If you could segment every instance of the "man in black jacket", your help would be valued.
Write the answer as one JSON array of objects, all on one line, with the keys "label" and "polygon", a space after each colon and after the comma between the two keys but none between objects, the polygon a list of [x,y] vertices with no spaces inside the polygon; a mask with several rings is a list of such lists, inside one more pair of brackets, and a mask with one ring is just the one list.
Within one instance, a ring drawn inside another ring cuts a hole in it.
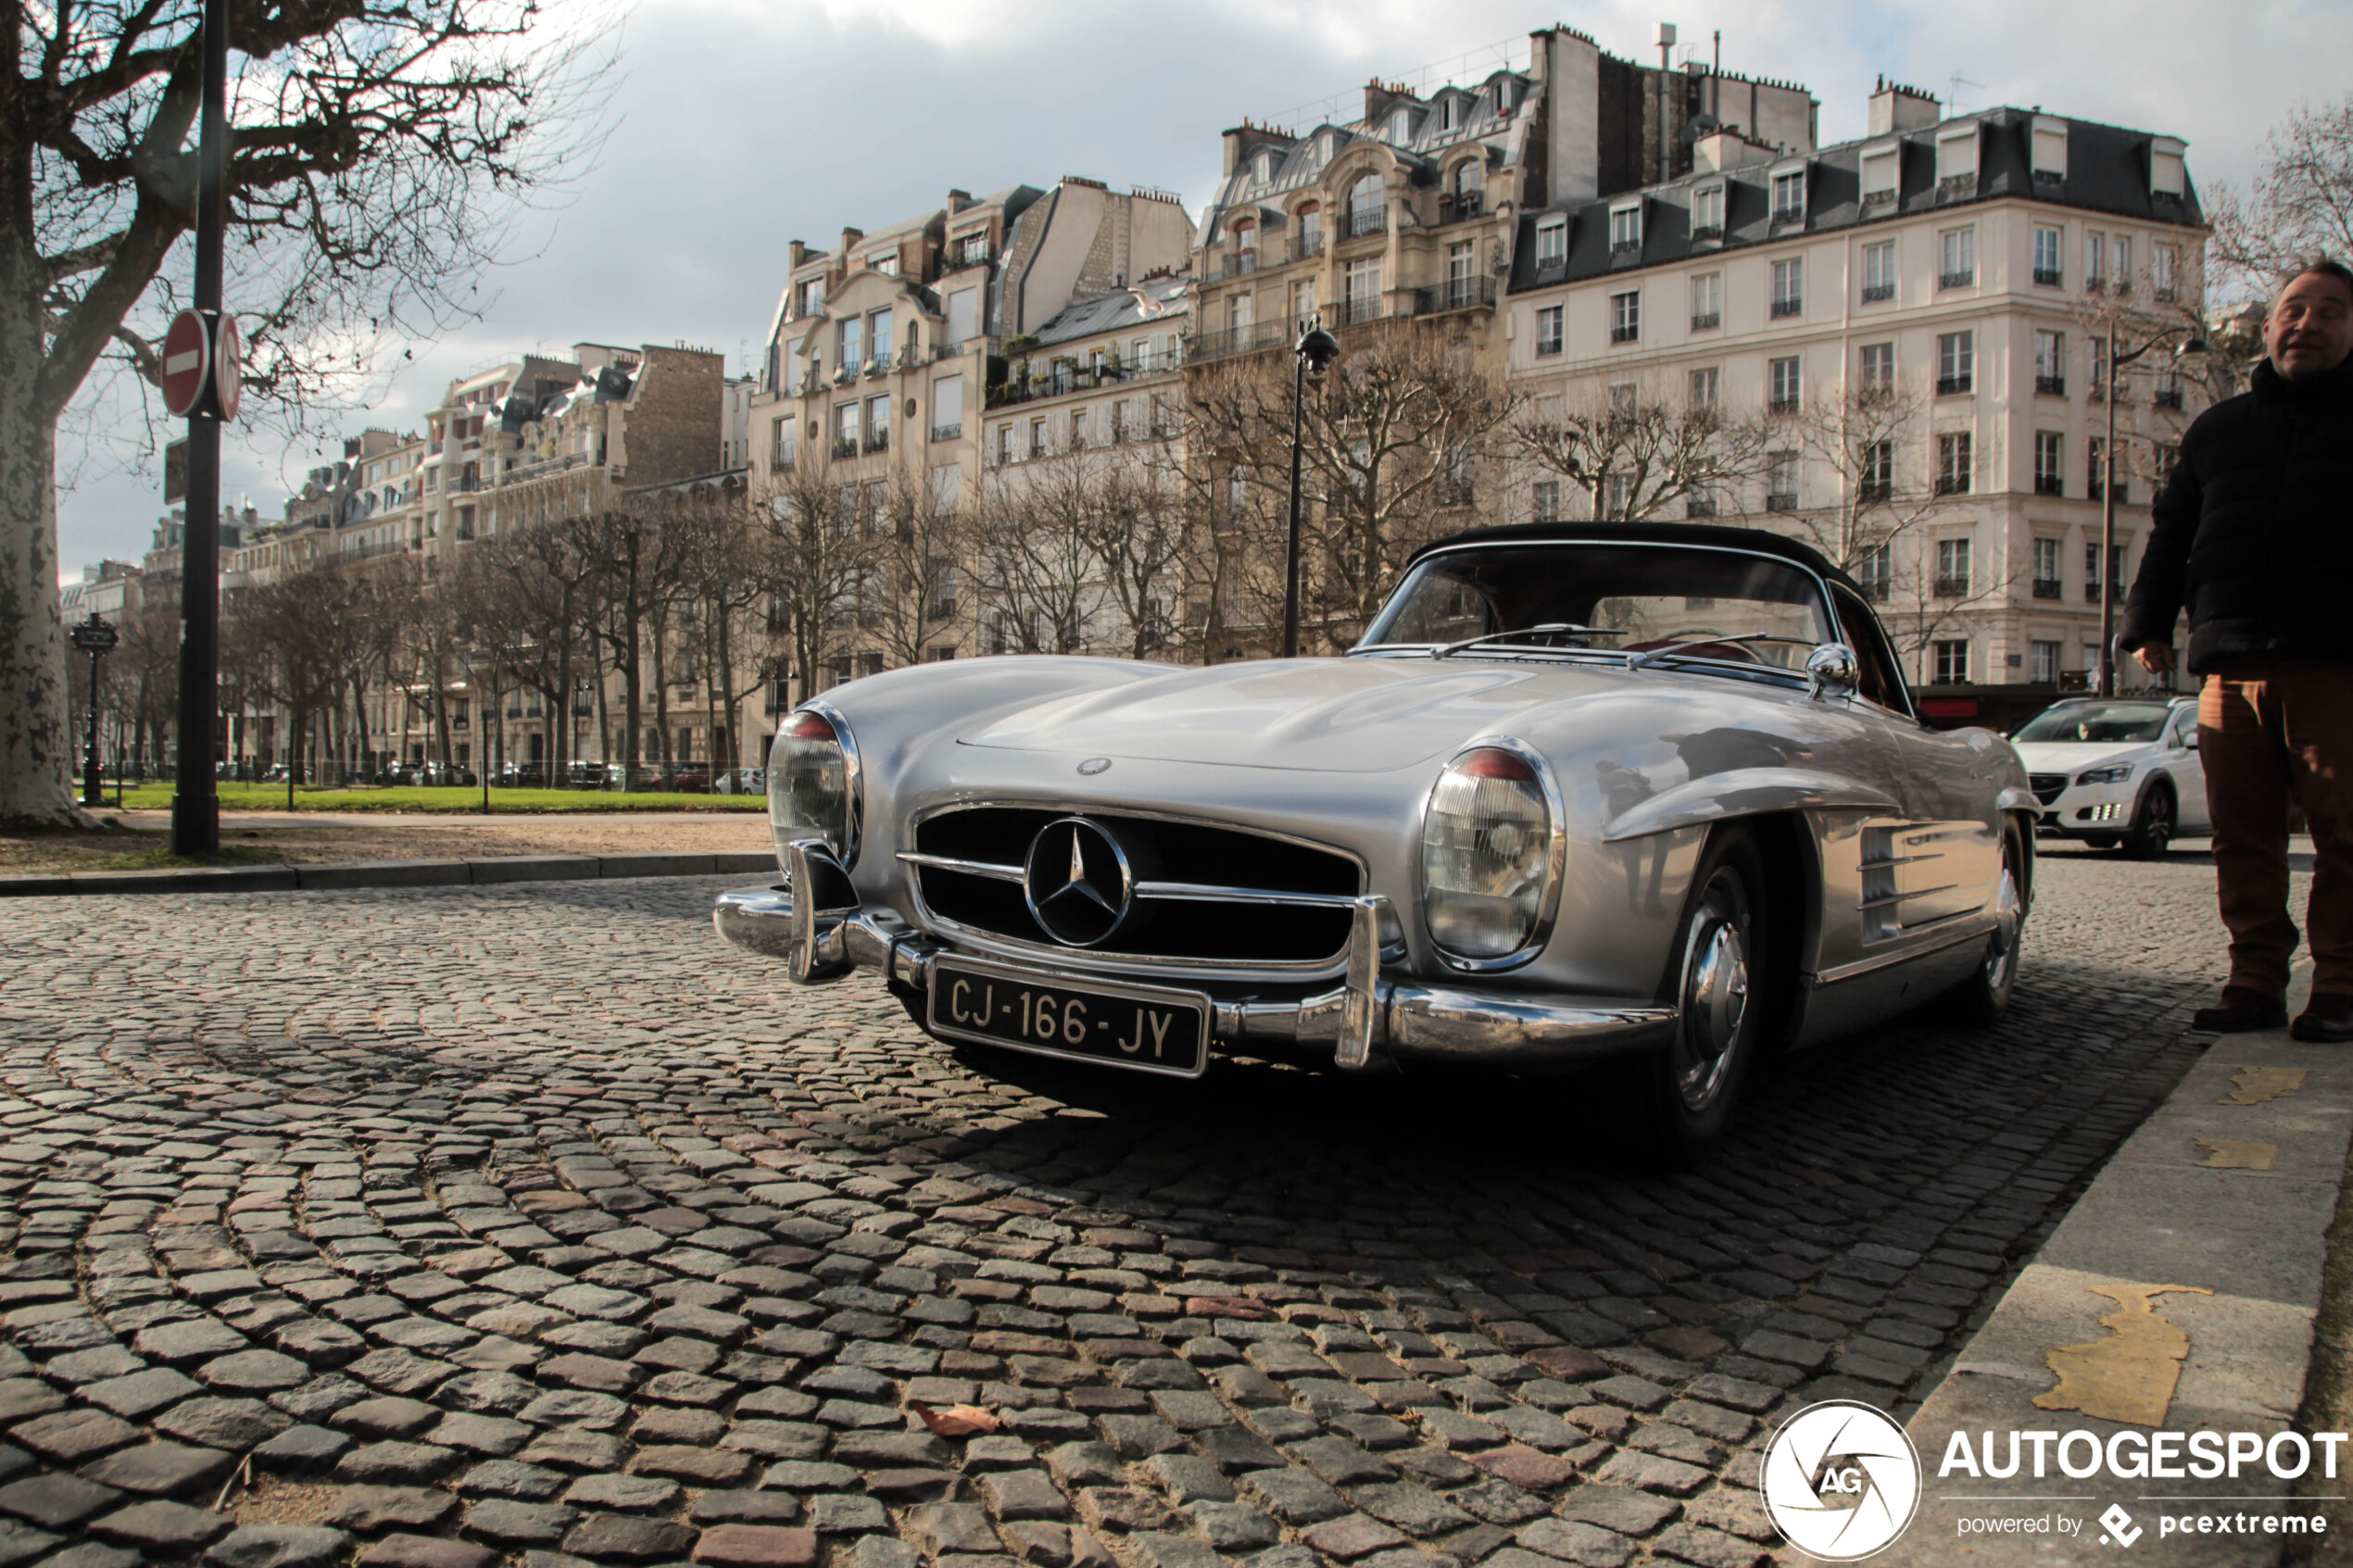
[{"label": "man in black jacket", "polygon": [[2187,606],[2189,672],[2200,676],[2199,737],[2210,809],[2221,913],[2230,935],[2230,972],[2219,1004],[2196,1012],[2196,1027],[2227,1033],[2285,1023],[2284,994],[2298,933],[2288,912],[2287,814],[2291,796],[2304,807],[2316,853],[2306,929],[2315,963],[2311,1000],[2292,1029],[2298,1040],[2353,1041],[2353,270],[2315,257],[2276,296],[2263,329],[2269,358],[2255,370],[2250,391],[2212,407],[2187,430],[2177,466],[2154,506],[2151,535],[2128,602],[2120,644],[2153,673],[2172,670],[2175,617]]}]

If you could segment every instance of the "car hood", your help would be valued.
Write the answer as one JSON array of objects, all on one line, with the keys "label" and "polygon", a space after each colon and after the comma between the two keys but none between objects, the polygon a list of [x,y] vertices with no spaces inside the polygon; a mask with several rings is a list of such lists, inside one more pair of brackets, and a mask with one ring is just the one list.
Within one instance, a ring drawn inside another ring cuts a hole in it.
[{"label": "car hood", "polygon": [[2071,772],[2105,763],[2136,759],[2150,749],[2150,743],[2034,743],[2016,744],[2016,750],[2031,772]]},{"label": "car hood", "polygon": [[1051,699],[975,727],[957,737],[963,746],[1324,772],[1369,773],[1404,769],[1453,752],[1472,737],[1508,729],[1515,716],[1535,707],[1591,694],[1623,692],[1629,678],[1665,683],[1678,678],[1664,671],[1633,677],[1618,667],[1355,658],[1250,662],[1176,670],[1112,688]]}]

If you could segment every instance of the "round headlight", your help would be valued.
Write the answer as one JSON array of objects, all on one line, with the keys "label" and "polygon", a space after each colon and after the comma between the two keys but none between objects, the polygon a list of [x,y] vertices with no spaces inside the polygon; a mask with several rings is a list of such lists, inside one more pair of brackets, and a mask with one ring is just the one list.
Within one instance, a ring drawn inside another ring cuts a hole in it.
[{"label": "round headlight", "polygon": [[1432,790],[1424,821],[1423,870],[1426,922],[1434,945],[1450,957],[1471,961],[1503,960],[1523,951],[1538,936],[1552,877],[1553,827],[1545,787],[1533,763],[1516,752],[1498,746],[1480,746],[1450,761]]},{"label": "round headlight", "polygon": [[788,717],[779,732],[772,753],[767,785],[771,829],[780,858],[790,842],[813,836],[823,838],[846,868],[856,851],[856,759],[845,727],[821,711],[804,708]]}]

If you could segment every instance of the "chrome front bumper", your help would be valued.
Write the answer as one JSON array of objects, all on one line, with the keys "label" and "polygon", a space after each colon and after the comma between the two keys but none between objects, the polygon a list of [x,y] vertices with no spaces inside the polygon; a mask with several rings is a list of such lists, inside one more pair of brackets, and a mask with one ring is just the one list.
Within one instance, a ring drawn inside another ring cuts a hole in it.
[{"label": "chrome front bumper", "polygon": [[[1381,972],[1379,935],[1390,900],[1371,895],[1356,900],[1346,973],[1338,988],[1293,1001],[1214,1001],[1213,1035],[1221,1042],[1331,1047],[1338,1067],[1363,1070],[1401,1059],[1528,1067],[1571,1064],[1661,1045],[1672,1035],[1675,1010],[1644,1000],[1478,990]],[[790,979],[803,985],[835,981],[860,968],[875,969],[904,988],[928,996],[933,960],[944,949],[890,912],[859,908],[847,877],[821,843],[790,847],[791,888],[816,890],[805,900],[777,886],[721,894],[712,911],[716,930],[730,944],[786,961]],[[1084,985],[1088,975],[1041,965],[1039,971]]]}]

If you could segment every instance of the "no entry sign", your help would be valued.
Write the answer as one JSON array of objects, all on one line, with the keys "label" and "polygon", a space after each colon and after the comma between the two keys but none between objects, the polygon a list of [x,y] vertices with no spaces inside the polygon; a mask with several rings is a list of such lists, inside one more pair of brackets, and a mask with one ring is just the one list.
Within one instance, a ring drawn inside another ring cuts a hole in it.
[{"label": "no entry sign", "polygon": [[185,417],[196,408],[208,383],[212,352],[211,334],[204,316],[195,309],[184,309],[174,318],[163,343],[161,388],[168,411],[175,417]]},{"label": "no entry sign", "polygon": [[214,403],[219,417],[224,421],[235,420],[240,403],[243,354],[241,336],[233,316],[224,310],[219,315],[210,369],[214,393]]}]

